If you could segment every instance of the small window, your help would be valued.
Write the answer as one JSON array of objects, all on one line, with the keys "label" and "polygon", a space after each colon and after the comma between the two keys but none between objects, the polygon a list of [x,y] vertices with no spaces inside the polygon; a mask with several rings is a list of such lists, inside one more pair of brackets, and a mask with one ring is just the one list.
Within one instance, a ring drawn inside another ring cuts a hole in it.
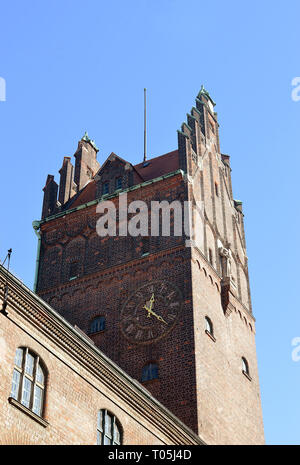
[{"label": "small window", "polygon": [[242,372],[250,377],[249,367],[248,360],[247,362],[246,358],[242,357]]},{"label": "small window", "polygon": [[106,410],[103,409],[98,412],[97,425],[97,445],[122,445],[122,440],[121,427],[119,422],[116,417]]},{"label": "small window", "polygon": [[219,188],[217,183],[215,181],[215,192],[216,196],[220,197],[219,196]]},{"label": "small window", "polygon": [[158,365],[155,363],[150,363],[143,367],[142,374],[142,382],[151,380],[159,378],[158,377]]},{"label": "small window", "polygon": [[104,182],[102,186],[102,194],[104,195],[109,193],[109,182],[107,181],[108,182]]},{"label": "small window", "polygon": [[78,277],[79,272],[78,271],[79,267],[77,262],[72,262],[74,263],[70,263],[69,274],[69,279],[73,279]]},{"label": "small window", "polygon": [[118,177],[116,178],[116,182],[115,184],[116,190],[121,189],[122,189],[122,177]]},{"label": "small window", "polygon": [[103,316],[101,316],[96,318],[91,322],[90,329],[90,334],[105,330],[105,317]]},{"label": "small window", "polygon": [[213,264],[213,256],[212,249],[209,248],[208,255],[209,260],[210,264]]},{"label": "small window", "polygon": [[206,332],[207,332],[211,335],[213,335],[213,326],[212,322],[209,317],[206,316],[205,319]]},{"label": "small window", "polygon": [[142,255],[148,254],[150,250],[150,238],[148,237],[143,237],[142,244]]},{"label": "small window", "polygon": [[39,416],[42,416],[45,393],[45,370],[38,356],[27,349],[29,348],[18,348],[15,355],[11,394],[11,397],[16,400]]}]

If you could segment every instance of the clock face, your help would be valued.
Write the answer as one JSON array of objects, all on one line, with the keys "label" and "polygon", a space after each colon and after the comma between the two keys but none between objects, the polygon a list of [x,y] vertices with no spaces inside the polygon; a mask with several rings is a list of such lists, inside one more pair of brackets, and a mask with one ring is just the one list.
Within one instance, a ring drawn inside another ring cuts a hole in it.
[{"label": "clock face", "polygon": [[169,282],[165,281],[155,281],[146,284],[136,290],[125,303],[121,311],[121,329],[124,336],[133,343],[140,344],[148,344],[158,340],[167,335],[175,326],[181,311],[182,303],[182,295],[178,288]]}]

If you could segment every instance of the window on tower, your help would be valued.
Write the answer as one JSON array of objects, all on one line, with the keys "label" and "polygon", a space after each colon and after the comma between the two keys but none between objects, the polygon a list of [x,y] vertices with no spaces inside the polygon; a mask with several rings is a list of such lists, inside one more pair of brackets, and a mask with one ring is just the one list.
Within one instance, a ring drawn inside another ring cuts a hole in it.
[{"label": "window on tower", "polygon": [[109,192],[109,182],[107,181],[103,183],[102,188],[102,195],[108,194]]},{"label": "window on tower", "polygon": [[158,377],[158,365],[155,363],[149,363],[143,367],[142,373],[142,377],[141,382],[148,381],[159,378]]},{"label": "window on tower", "polygon": [[149,254],[150,248],[150,238],[148,236],[144,236],[146,237],[143,237],[142,242],[142,255],[145,255]]},{"label": "window on tower", "polygon": [[247,359],[244,357],[242,357],[242,371],[244,375],[246,375],[247,378],[251,380],[249,368],[249,365]]},{"label": "window on tower", "polygon": [[15,357],[11,393],[11,397],[42,418],[45,393],[46,372],[43,364],[38,356],[27,348],[23,347],[17,349]]},{"label": "window on tower", "polygon": [[210,247],[208,251],[208,256],[210,264],[213,265],[213,255],[212,250]]},{"label": "window on tower", "polygon": [[215,181],[215,192],[216,196],[219,196],[219,188],[217,183]]},{"label": "window on tower", "polygon": [[72,262],[71,264],[70,262],[69,273],[69,278],[70,280],[78,277],[79,271],[79,267],[77,262]]},{"label": "window on tower", "polygon": [[91,321],[90,328],[90,334],[96,333],[101,331],[105,330],[105,325],[106,321],[104,316],[98,316]]},{"label": "window on tower", "polygon": [[213,334],[213,325],[209,317],[206,316],[205,319],[206,331],[210,333],[212,336]]},{"label": "window on tower", "polygon": [[122,177],[117,177],[115,182],[115,186],[116,190],[121,189],[122,189]]},{"label": "window on tower", "polygon": [[214,336],[214,331],[213,324],[211,320],[207,315],[205,318],[205,333],[215,342],[216,340]]}]

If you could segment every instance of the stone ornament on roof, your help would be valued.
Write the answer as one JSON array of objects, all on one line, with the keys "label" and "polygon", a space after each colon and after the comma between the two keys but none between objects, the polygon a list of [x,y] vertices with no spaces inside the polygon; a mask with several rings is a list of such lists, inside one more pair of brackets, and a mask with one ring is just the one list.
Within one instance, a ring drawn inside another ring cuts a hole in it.
[{"label": "stone ornament on roof", "polygon": [[98,153],[99,149],[96,145],[94,140],[92,140],[89,138],[88,133],[89,132],[85,131],[84,136],[80,139],[83,141],[89,142],[94,148]]},{"label": "stone ornament on roof", "polygon": [[203,95],[212,102],[213,106],[217,105],[216,104],[211,97],[209,93],[204,87],[204,85],[201,85],[201,88],[199,92],[197,97],[199,98],[202,94]]}]

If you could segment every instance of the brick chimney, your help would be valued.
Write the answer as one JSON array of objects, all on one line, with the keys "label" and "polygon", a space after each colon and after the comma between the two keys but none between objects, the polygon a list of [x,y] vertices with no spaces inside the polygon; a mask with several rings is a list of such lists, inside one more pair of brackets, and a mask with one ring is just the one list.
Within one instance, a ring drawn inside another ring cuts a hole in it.
[{"label": "brick chimney", "polygon": [[74,168],[71,162],[71,157],[64,157],[63,164],[59,171],[60,175],[59,194],[59,201],[61,205],[64,205],[72,196],[76,194],[76,185],[74,184],[73,177]]},{"label": "brick chimney", "polygon": [[43,204],[42,211],[42,218],[49,216],[54,213],[56,208],[57,202],[57,198],[58,186],[56,182],[54,180],[54,176],[52,175],[48,175],[47,178],[45,187],[43,188],[44,194]]},{"label": "brick chimney", "polygon": [[90,181],[100,168],[100,164],[97,160],[97,153],[99,150],[96,146],[94,141],[89,138],[86,131],[81,140],[79,141],[77,150],[74,155],[76,160],[75,165],[75,171],[74,180],[77,186],[77,191],[79,191]]}]

